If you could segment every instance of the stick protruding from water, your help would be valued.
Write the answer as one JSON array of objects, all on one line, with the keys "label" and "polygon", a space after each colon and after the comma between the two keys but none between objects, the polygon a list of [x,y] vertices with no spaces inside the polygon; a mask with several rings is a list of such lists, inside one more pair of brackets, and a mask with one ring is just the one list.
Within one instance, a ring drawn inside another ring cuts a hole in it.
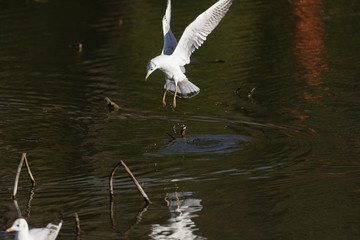
[{"label": "stick protruding from water", "polygon": [[109,108],[109,111],[118,111],[120,108],[116,103],[111,100],[109,99],[111,98],[105,97],[105,99],[104,99],[107,104]]},{"label": "stick protruding from water", "polygon": [[109,178],[109,188],[111,197],[113,197],[114,193],[113,190],[113,177],[117,168],[121,165],[123,166],[126,171],[133,181],[137,188],[137,189],[143,197],[146,202],[146,203],[151,204],[151,202],[147,195],[141,186],[138,182],[135,177],[125,163],[121,160],[115,165],[115,166],[111,172]]},{"label": "stick protruding from water", "polygon": [[74,213],[76,228],[76,233],[77,239],[80,239],[81,230],[80,226],[80,222],[79,217],[77,212]]},{"label": "stick protruding from water", "polygon": [[18,167],[14,183],[13,198],[14,200],[16,197],[16,195],[18,186],[19,178],[22,166],[23,166],[23,162],[25,161],[25,165],[26,165],[29,177],[33,188],[35,185],[35,180],[31,172],[30,168],[26,155],[26,153],[23,153],[19,164]]}]

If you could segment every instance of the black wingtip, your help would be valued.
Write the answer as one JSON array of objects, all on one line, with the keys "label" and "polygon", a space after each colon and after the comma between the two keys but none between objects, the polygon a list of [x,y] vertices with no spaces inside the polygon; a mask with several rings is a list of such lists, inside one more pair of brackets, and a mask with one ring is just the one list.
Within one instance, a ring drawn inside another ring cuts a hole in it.
[{"label": "black wingtip", "polygon": [[63,216],[63,212],[59,212],[55,219],[51,222],[53,225],[57,225],[57,226],[61,223]]}]

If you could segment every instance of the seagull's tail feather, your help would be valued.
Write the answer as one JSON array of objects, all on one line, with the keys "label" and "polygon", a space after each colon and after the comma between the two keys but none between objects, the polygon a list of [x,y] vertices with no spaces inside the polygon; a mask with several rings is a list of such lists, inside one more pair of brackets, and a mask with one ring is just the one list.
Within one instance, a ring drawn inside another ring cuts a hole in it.
[{"label": "seagull's tail feather", "polygon": [[[190,98],[196,96],[200,91],[200,89],[195,85],[188,80],[186,79],[179,82],[178,81],[178,85],[177,96],[180,98]],[[174,81],[171,81],[167,80],[165,86],[164,85],[165,90],[167,88],[168,91],[174,94],[176,86]]]},{"label": "seagull's tail feather", "polygon": [[[47,238],[45,239],[51,240],[55,240],[62,226],[63,222],[62,217],[63,219],[63,214],[61,211],[54,220],[46,226],[47,227],[43,229],[43,233],[45,231]],[[31,229],[30,232],[31,233],[32,231],[37,232],[35,231],[39,229]]]},{"label": "seagull's tail feather", "polygon": [[57,216],[52,222],[47,225],[47,228],[51,229],[52,231],[56,232],[55,235],[57,235],[57,233],[58,233],[62,226],[63,220],[62,221],[63,216],[63,212],[60,212]]}]

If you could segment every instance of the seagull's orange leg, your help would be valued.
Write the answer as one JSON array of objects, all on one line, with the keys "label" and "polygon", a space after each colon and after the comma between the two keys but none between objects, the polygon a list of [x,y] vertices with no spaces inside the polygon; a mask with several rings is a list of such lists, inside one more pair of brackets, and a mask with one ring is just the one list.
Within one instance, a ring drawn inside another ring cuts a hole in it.
[{"label": "seagull's orange leg", "polygon": [[165,91],[162,102],[163,107],[167,106],[166,105],[165,99],[167,91],[167,86],[165,90]]},{"label": "seagull's orange leg", "polygon": [[173,104],[173,108],[176,108],[176,100],[177,90],[178,88],[176,84],[176,86],[174,95]]}]

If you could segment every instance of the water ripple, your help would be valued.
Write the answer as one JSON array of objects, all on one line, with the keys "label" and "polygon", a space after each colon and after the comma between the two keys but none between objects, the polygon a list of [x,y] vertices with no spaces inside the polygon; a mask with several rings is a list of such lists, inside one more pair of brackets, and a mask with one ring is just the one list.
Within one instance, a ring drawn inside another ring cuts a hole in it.
[{"label": "water ripple", "polygon": [[184,138],[179,138],[172,141],[155,155],[161,155],[159,156],[175,154],[193,153],[202,154],[207,153],[209,154],[214,153],[218,154],[229,153],[242,150],[244,146],[248,144],[251,139],[250,137],[241,135],[215,135],[207,134],[209,135],[191,136]]}]

